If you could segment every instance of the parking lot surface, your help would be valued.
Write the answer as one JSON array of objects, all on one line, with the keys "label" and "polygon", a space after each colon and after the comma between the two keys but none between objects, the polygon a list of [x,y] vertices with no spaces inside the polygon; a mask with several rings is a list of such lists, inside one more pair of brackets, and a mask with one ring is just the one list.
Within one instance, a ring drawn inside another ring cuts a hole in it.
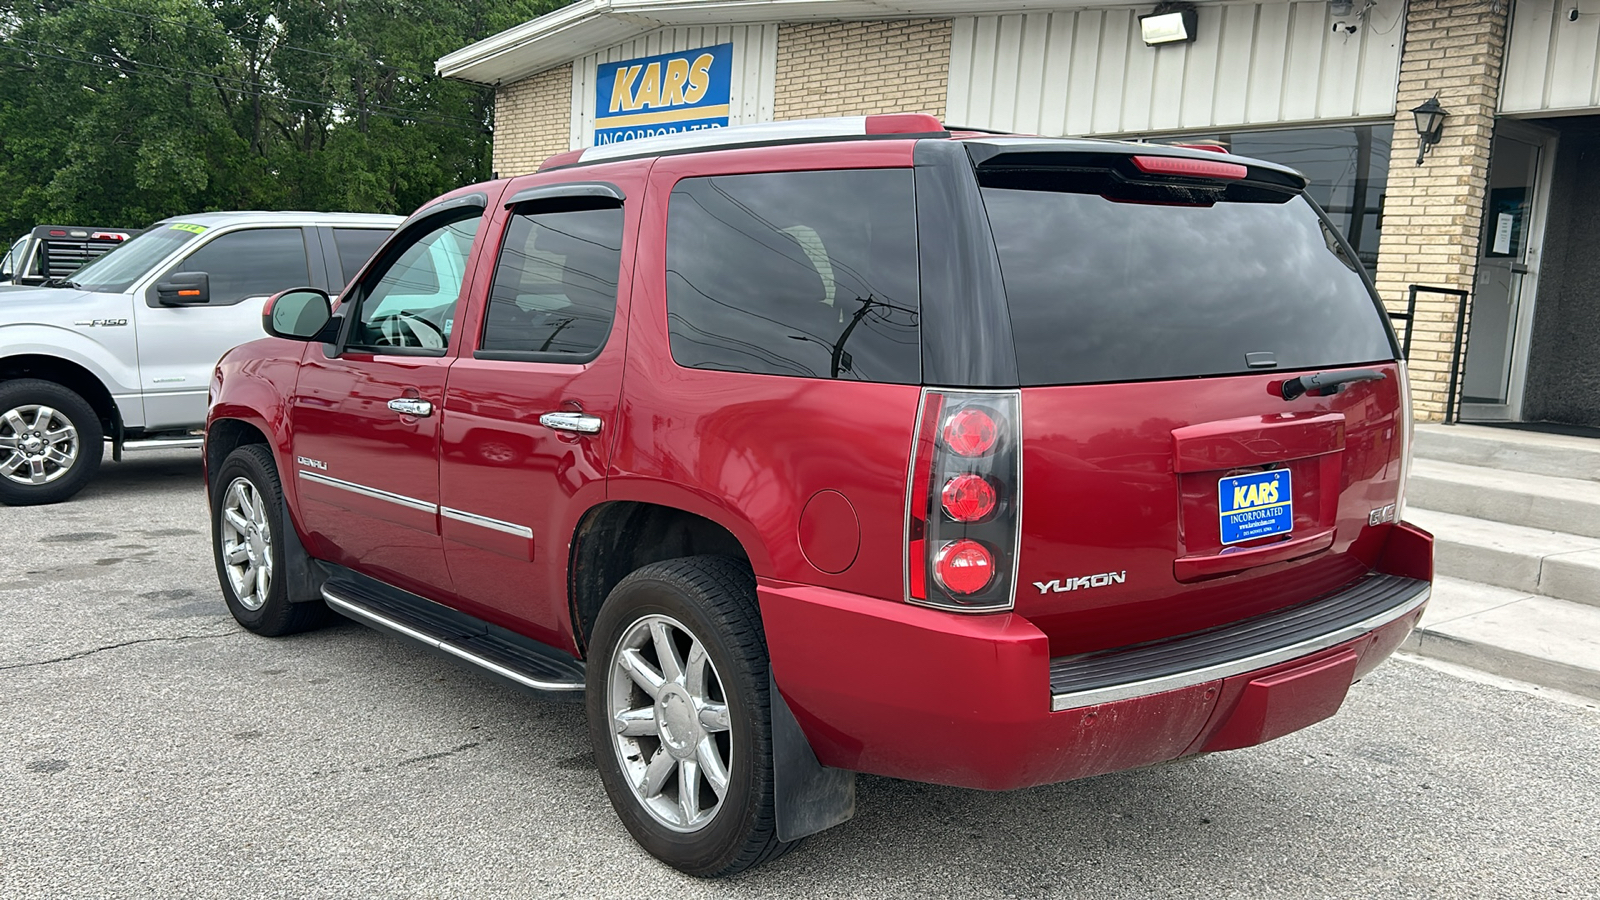
[{"label": "parking lot surface", "polygon": [[1265,746],[1046,788],[997,795],[862,776],[857,817],[765,867],[725,883],[695,881],[660,865],[633,844],[609,808],[594,769],[579,702],[522,694],[391,637],[348,623],[285,640],[260,639],[236,627],[219,598],[197,453],[169,451],[112,464],[75,500],[56,507],[0,509],[0,898],[113,897],[1509,897],[1600,897],[1600,712],[1453,677],[1406,661],[1392,661],[1356,686],[1339,717]]}]

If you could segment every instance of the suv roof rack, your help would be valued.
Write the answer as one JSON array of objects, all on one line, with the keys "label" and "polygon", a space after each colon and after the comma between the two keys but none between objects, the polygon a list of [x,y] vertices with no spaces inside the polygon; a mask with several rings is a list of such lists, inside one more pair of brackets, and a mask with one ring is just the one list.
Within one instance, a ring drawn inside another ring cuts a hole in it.
[{"label": "suv roof rack", "polygon": [[878,138],[945,137],[951,132],[935,116],[924,114],[883,114],[851,117],[809,119],[702,129],[595,146],[554,155],[540,166],[539,171],[631,158],[700,152],[739,147]]}]

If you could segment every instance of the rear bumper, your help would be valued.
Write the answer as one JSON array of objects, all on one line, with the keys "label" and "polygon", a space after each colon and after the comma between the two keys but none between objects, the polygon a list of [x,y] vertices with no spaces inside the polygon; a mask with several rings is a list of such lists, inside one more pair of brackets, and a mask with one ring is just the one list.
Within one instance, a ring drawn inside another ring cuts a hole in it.
[{"label": "rear bumper", "polygon": [[1016,614],[967,617],[809,586],[763,581],[758,588],[775,680],[824,765],[919,781],[997,790],[1056,782],[1142,766],[1196,753],[1237,748],[1276,738],[1334,714],[1352,683],[1394,652],[1419,620],[1431,587],[1431,537],[1402,525],[1391,540],[1407,543],[1406,565],[1391,567],[1333,595],[1233,626],[1123,650],[1051,660],[1046,635]]}]

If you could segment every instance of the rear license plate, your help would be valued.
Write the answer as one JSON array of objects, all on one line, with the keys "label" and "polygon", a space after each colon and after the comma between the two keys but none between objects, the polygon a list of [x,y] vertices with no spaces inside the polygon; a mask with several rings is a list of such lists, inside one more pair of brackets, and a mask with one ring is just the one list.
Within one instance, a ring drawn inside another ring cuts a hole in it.
[{"label": "rear license plate", "polygon": [[1219,499],[1221,543],[1225,545],[1291,532],[1293,519],[1290,470],[1279,469],[1246,475],[1219,479]]}]

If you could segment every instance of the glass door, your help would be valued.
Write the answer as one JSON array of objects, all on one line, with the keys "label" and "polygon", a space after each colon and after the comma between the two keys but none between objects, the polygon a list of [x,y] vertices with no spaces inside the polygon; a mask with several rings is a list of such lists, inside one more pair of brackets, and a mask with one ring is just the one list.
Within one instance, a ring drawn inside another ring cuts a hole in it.
[{"label": "glass door", "polygon": [[1546,203],[1548,199],[1549,166],[1554,154],[1554,136],[1518,122],[1502,120],[1498,125],[1491,153],[1488,190],[1476,277],[1472,295],[1462,393],[1461,419],[1472,421],[1519,421]]}]

